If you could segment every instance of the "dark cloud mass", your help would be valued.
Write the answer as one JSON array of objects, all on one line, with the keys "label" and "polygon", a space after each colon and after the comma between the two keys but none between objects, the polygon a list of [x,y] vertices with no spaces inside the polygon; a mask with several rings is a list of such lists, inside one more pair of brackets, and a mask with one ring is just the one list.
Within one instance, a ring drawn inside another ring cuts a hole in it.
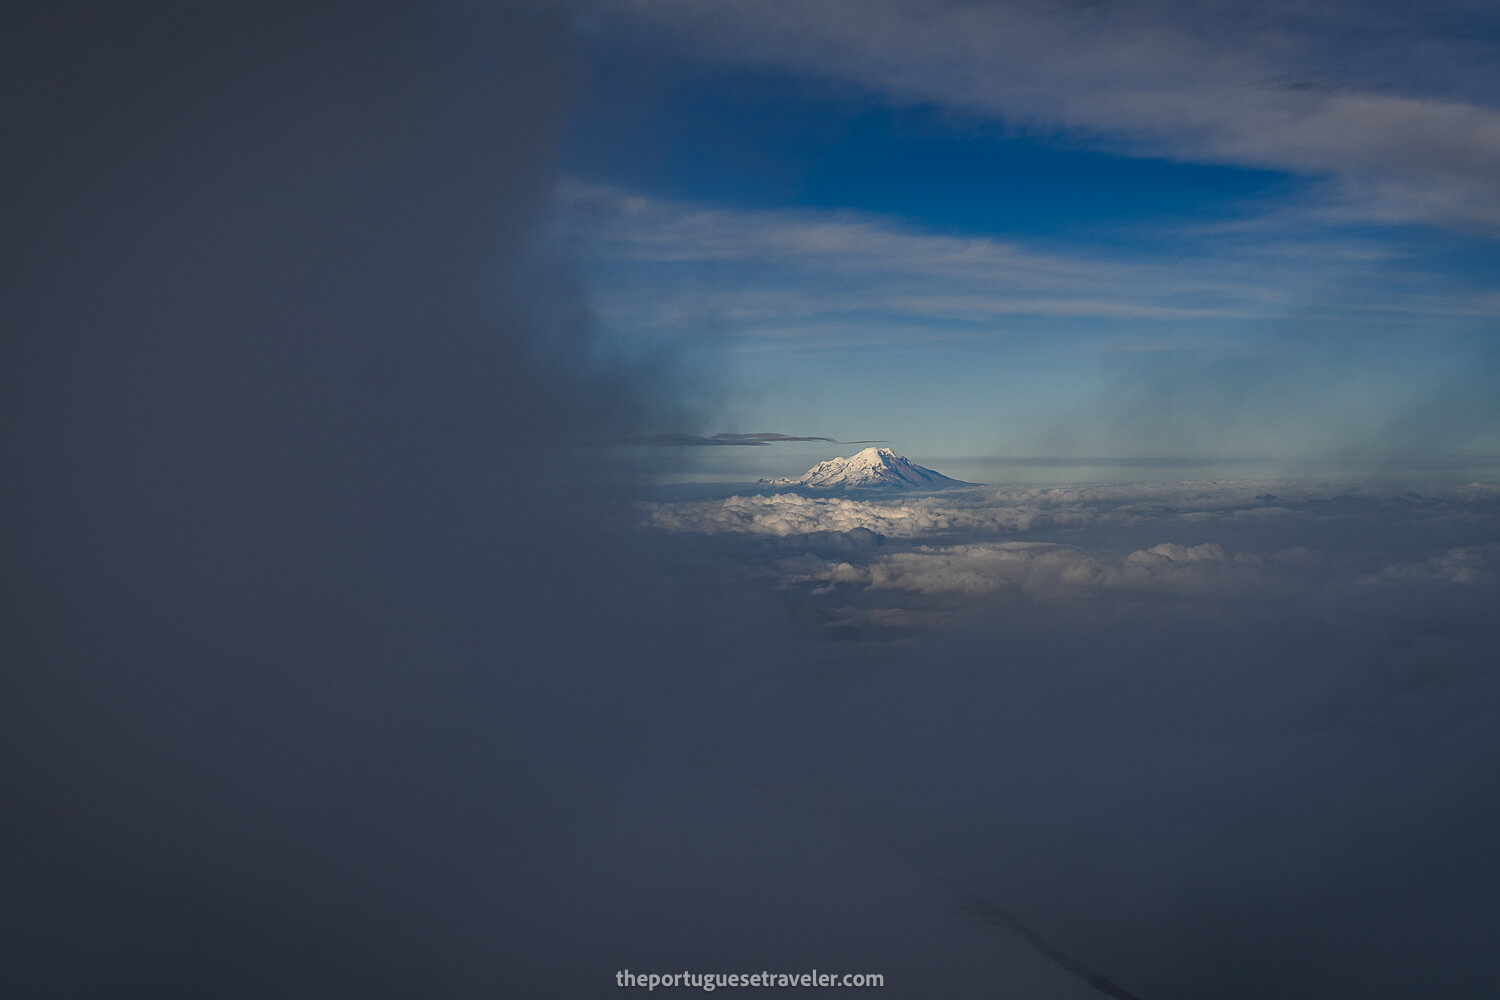
[{"label": "dark cloud mass", "polygon": [[1258,484],[1233,490],[999,494],[982,503],[839,504],[828,498],[631,507],[642,463],[593,444],[652,435],[689,395],[656,374],[598,362],[585,292],[546,243],[557,134],[586,79],[564,22],[545,7],[273,4],[244,7],[61,4],[6,15],[7,194],[0,386],[6,488],[0,602],[6,837],[0,995],[20,997],[569,997],[617,994],[615,971],[847,971],[885,974],[884,996],[1089,997],[1105,982],[1138,997],[1492,996],[1500,784],[1493,488],[1333,497]]},{"label": "dark cloud mass", "polygon": [[572,726],[586,726],[592,695],[560,702],[563,691],[615,684],[602,653],[631,633],[625,544],[581,510],[619,484],[608,460],[591,461],[586,481],[568,473],[566,447],[602,426],[633,428],[650,404],[625,374],[580,363],[590,335],[580,293],[532,237],[550,202],[555,134],[581,77],[560,21],[451,4],[418,14],[410,5],[61,5],[7,14],[7,117],[21,129],[7,144],[4,625],[7,798],[7,946],[0,991],[11,996],[498,996],[587,949],[564,948],[538,875],[530,892],[520,873],[549,867],[527,850],[567,797],[570,753],[586,760],[597,745],[570,746]]}]

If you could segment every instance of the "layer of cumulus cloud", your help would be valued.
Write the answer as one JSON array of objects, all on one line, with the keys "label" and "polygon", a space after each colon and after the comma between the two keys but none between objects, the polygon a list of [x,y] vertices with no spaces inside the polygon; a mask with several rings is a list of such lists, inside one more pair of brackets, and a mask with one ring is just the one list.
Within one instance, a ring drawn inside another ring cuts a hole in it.
[{"label": "layer of cumulus cloud", "polygon": [[1136,523],[1159,516],[1183,520],[1254,520],[1295,517],[1294,505],[1352,499],[1397,505],[1402,509],[1436,517],[1470,517],[1482,502],[1500,497],[1500,489],[1490,484],[1434,485],[1417,494],[1404,487],[1379,484],[1325,484],[1263,480],[1006,487],[971,489],[923,497],[886,500],[782,493],[741,495],[685,502],[648,502],[637,505],[644,524],[668,532],[788,536],[862,529],[899,539],[944,532],[1024,532],[1043,527],[1075,527],[1105,523]]},{"label": "layer of cumulus cloud", "polygon": [[1128,593],[1212,599],[1233,597],[1280,600],[1353,586],[1417,587],[1438,584],[1482,585],[1494,580],[1494,546],[1455,543],[1490,531],[1500,507],[1495,488],[1481,484],[1429,488],[1420,494],[1398,486],[1314,484],[1270,481],[1211,482],[974,489],[924,497],[879,500],[780,493],[637,506],[642,525],[653,532],[761,541],[745,551],[739,568],[813,595],[860,592],[882,593],[899,607],[899,594],[971,596],[1008,592],[1041,599]]},{"label": "layer of cumulus cloud", "polygon": [[[972,595],[1011,590],[1035,597],[1067,597],[1099,590],[1149,592],[1195,596],[1235,593],[1249,595],[1275,587],[1283,594],[1304,589],[1307,582],[1303,574],[1319,557],[1301,548],[1265,553],[1228,553],[1215,542],[1188,545],[1166,542],[1120,554],[1088,550],[1075,546],[1034,542],[1001,542],[919,547],[882,555],[863,563],[810,556],[789,558],[778,565],[784,586],[811,585],[813,593],[830,593],[842,585],[874,591],[898,590],[930,595],[951,594]],[[1462,570],[1432,579],[1478,579],[1477,571],[1465,563]]]}]

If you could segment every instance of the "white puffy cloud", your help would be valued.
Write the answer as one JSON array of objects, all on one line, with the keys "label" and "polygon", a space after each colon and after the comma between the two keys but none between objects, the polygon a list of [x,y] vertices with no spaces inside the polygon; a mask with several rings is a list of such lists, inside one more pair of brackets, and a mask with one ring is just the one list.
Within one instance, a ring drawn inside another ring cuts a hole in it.
[{"label": "white puffy cloud", "polygon": [[[1106,592],[1208,597],[1292,595],[1351,585],[1490,584],[1500,561],[1497,545],[1451,544],[1493,529],[1500,490],[1484,484],[1422,488],[1421,493],[1395,486],[1246,481],[977,488],[922,496],[876,499],[782,493],[639,506],[644,527],[668,533],[758,537],[775,543],[748,556],[745,567],[816,594],[843,592],[973,595],[1010,591],[1043,598]],[[1446,548],[1423,551],[1410,541],[1398,562],[1385,549],[1390,537],[1450,540]],[[832,546],[840,535],[858,539],[860,532],[882,535],[882,545]]]},{"label": "white puffy cloud", "polygon": [[1163,519],[1189,522],[1293,519],[1301,514],[1288,504],[1342,500],[1393,502],[1429,516],[1463,517],[1463,507],[1500,497],[1500,488],[1478,483],[1427,488],[1418,496],[1395,486],[1302,483],[1267,480],[988,487],[915,497],[876,499],[779,493],[673,503],[647,503],[640,506],[645,525],[670,532],[786,536],[865,529],[893,538],[912,539],[945,532],[1014,534],[1046,527],[1080,527],[1098,524],[1134,524]]},{"label": "white puffy cloud", "polygon": [[922,547],[880,555],[865,563],[804,555],[784,560],[779,567],[786,585],[811,585],[816,592],[828,592],[845,585],[873,591],[901,590],[925,594],[977,594],[1012,589],[1034,596],[1049,597],[1100,589],[1195,593],[1230,587],[1251,588],[1267,585],[1307,562],[1305,551],[1232,555],[1214,542],[1188,546],[1168,542],[1122,554],[1088,550],[1077,546],[1034,542],[998,542]]},{"label": "white puffy cloud", "polygon": [[1027,529],[1039,523],[1039,513],[1025,506],[985,503],[967,503],[936,497],[901,500],[859,500],[842,497],[812,497],[789,493],[766,496],[734,496],[726,499],[674,504],[646,504],[646,522],[654,527],[675,532],[740,533],[782,536],[867,529],[891,537],[910,538],[932,533],[957,530],[1002,531]]}]

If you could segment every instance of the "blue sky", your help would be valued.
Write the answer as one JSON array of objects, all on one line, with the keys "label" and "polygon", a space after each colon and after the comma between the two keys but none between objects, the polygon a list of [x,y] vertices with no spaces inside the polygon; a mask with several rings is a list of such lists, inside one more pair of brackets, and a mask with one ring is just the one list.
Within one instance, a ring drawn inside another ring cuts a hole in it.
[{"label": "blue sky", "polygon": [[[663,431],[780,433],[884,440],[913,457],[1045,456],[1246,458],[1286,464],[1500,454],[1500,86],[1496,86],[1497,18],[1480,6],[1447,5],[1416,16],[1371,4],[1241,9],[1236,5],[1086,5],[834,3],[650,3],[578,6],[573,25],[588,58],[590,84],[565,135],[559,203],[562,232],[582,264],[605,343],[624,354],[671,355],[699,386],[698,424]],[[719,468],[776,468],[841,450],[800,444],[714,455]]]}]

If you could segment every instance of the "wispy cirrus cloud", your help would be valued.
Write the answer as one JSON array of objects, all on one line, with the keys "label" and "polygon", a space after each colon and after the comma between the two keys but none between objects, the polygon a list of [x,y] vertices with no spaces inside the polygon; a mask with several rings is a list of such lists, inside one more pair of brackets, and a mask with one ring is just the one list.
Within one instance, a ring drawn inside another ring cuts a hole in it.
[{"label": "wispy cirrus cloud", "polygon": [[1141,4],[943,3],[837,0],[816,4],[735,0],[709,5],[642,0],[614,11],[695,54],[859,85],[898,103],[925,103],[1002,121],[1009,127],[1065,135],[1069,140],[1117,152],[1282,170],[1327,181],[1316,202],[1329,218],[1423,223],[1493,232],[1500,229],[1500,90],[1493,72],[1495,12],[1460,0],[1415,8],[1394,3],[1256,4],[1146,2]]},{"label": "wispy cirrus cloud", "polygon": [[[1175,351],[1203,342],[1203,331],[1313,314],[1336,322],[1341,319],[1491,316],[1500,312],[1491,291],[1435,289],[1397,250],[1341,236],[1289,233],[1284,226],[1250,239],[1239,233],[1181,238],[1175,248],[1146,254],[1101,248],[1044,248],[1018,240],[934,232],[901,220],[869,213],[806,209],[758,210],[701,205],[570,180],[560,186],[564,236],[591,261],[597,277],[593,293],[600,316],[613,327],[649,331],[723,331],[747,349],[810,349],[1000,336],[1014,322],[1070,322],[1069,335],[1126,336],[1120,325],[1149,321],[1189,333],[1167,337]],[[1149,349],[1137,335],[1125,349]],[[1159,328],[1148,343],[1164,341]]]}]

